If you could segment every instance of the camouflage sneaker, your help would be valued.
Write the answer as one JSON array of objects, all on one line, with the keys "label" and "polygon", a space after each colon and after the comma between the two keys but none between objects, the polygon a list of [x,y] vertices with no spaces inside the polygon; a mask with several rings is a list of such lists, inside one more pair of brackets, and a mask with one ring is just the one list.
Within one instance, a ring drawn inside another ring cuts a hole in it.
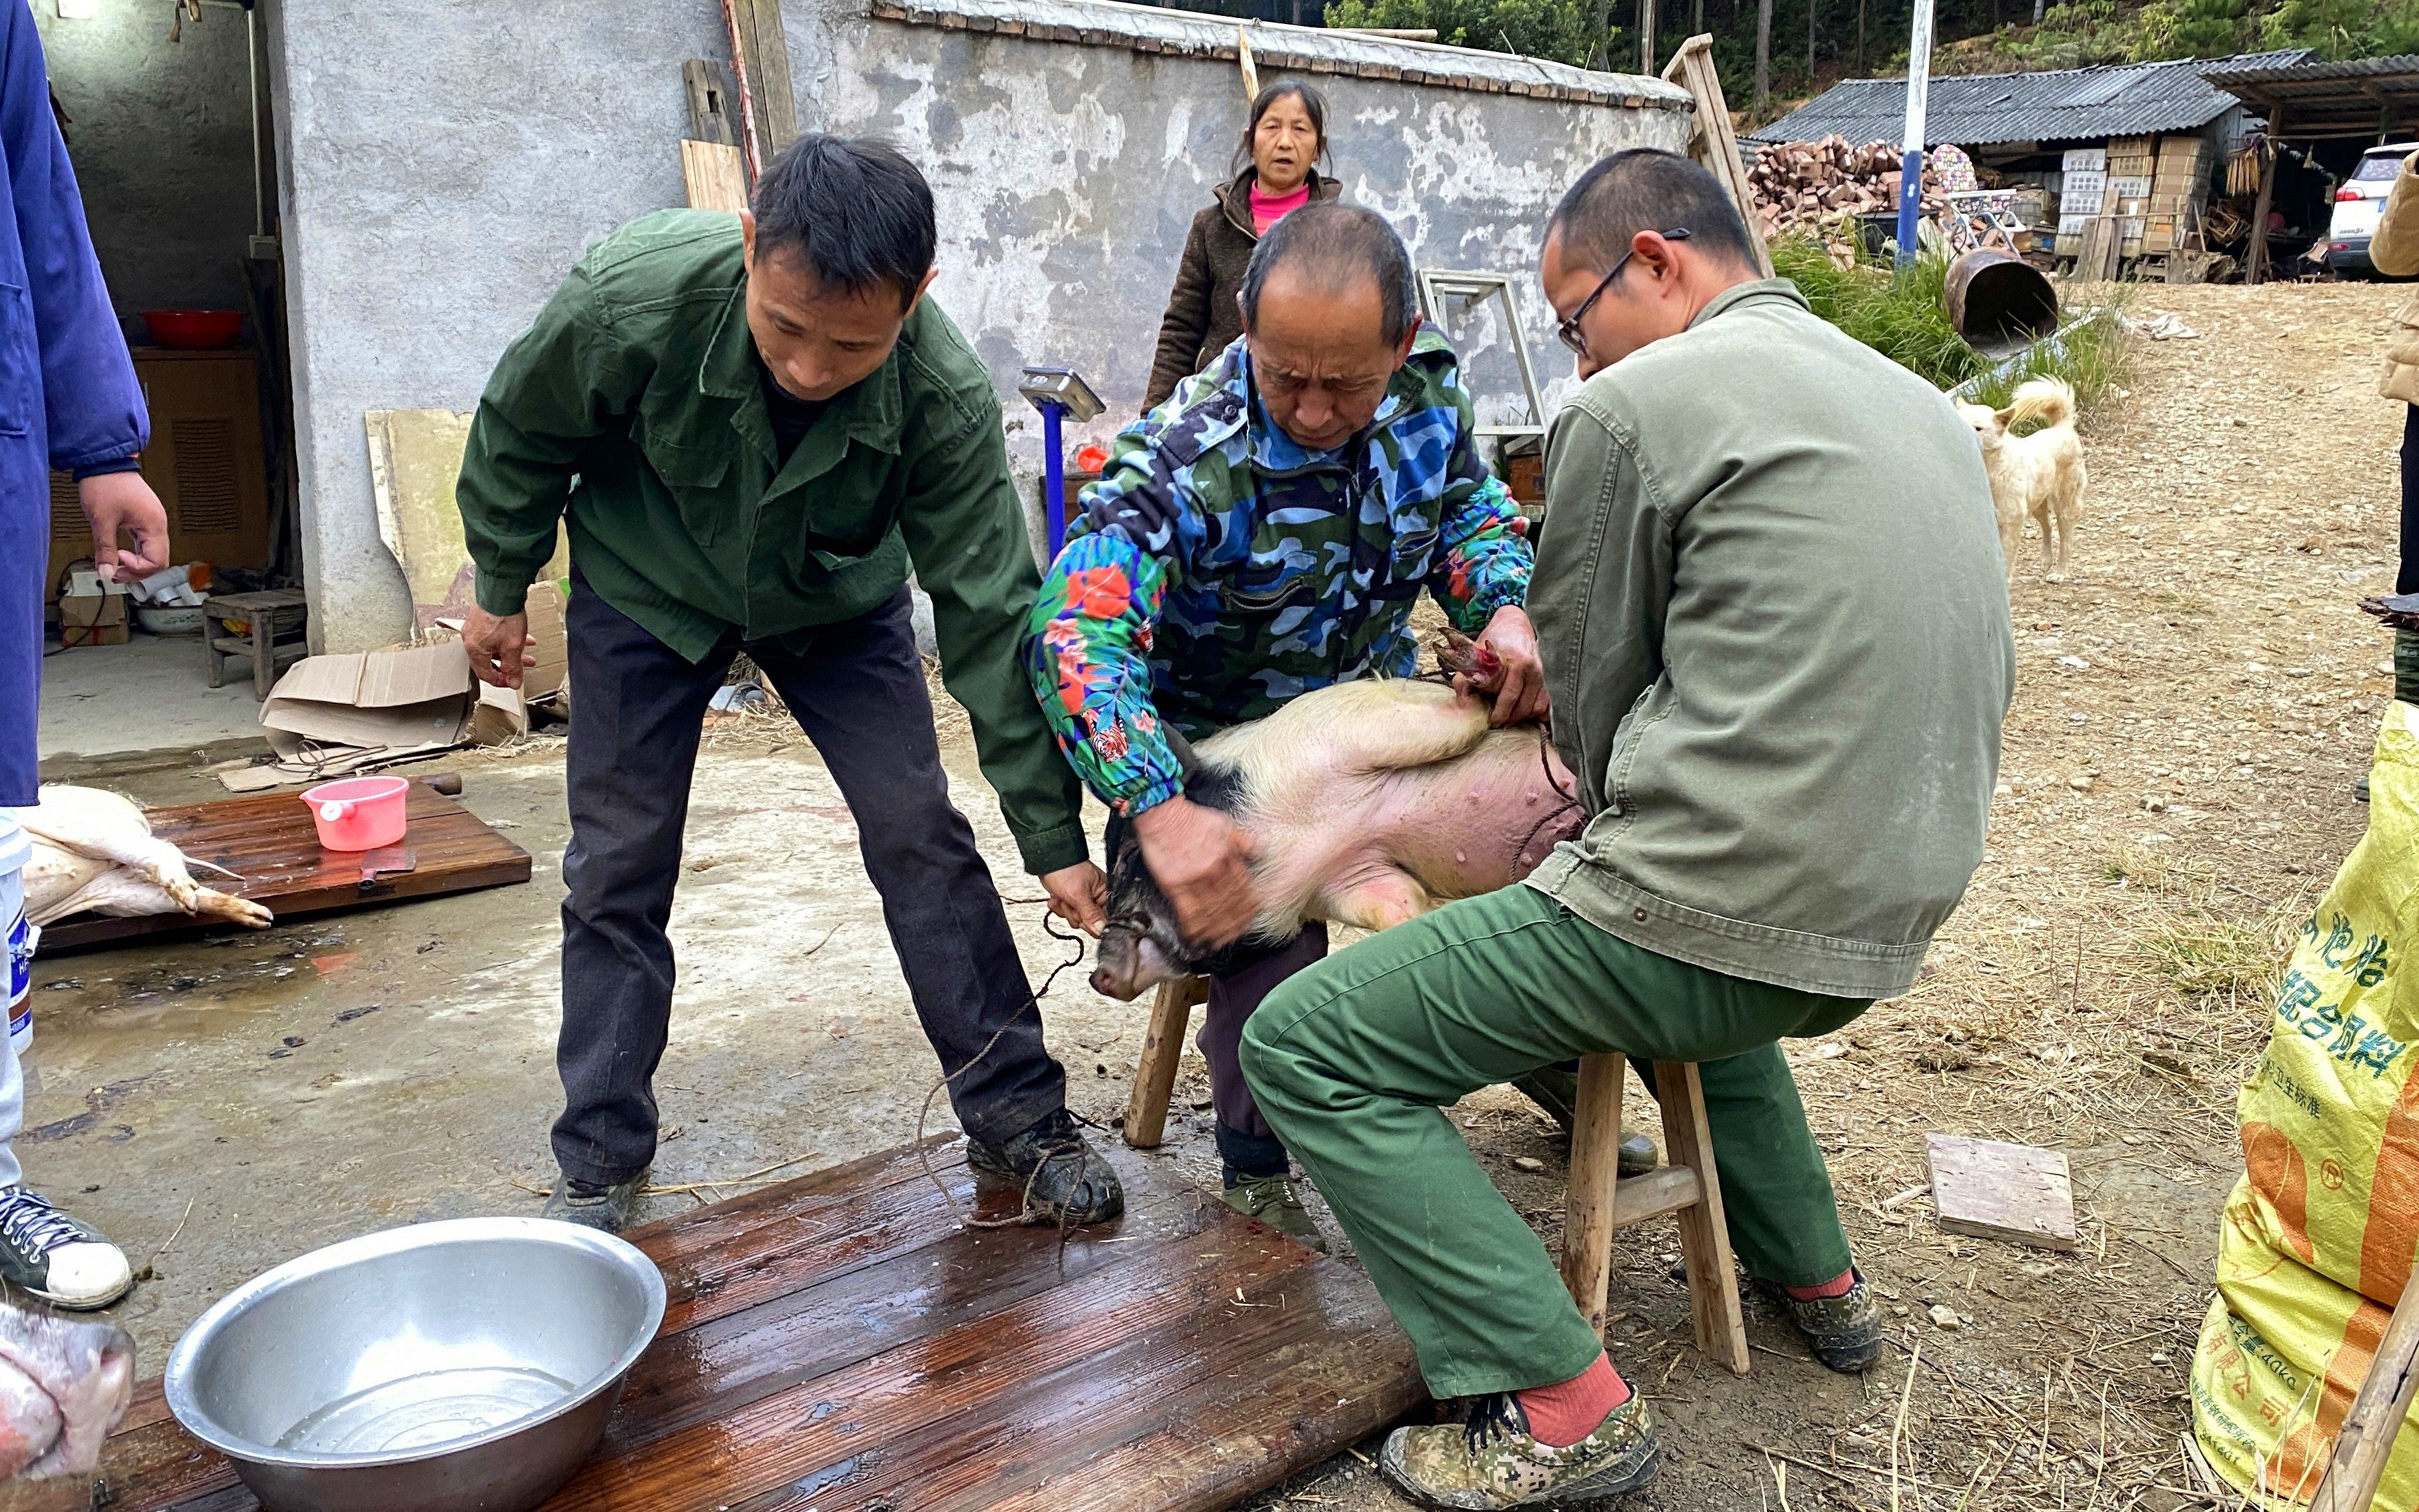
[{"label": "camouflage sneaker", "polygon": [[1465,1425],[1398,1428],[1389,1437],[1380,1455],[1380,1473],[1396,1490],[1419,1506],[1456,1512],[1482,1509],[1575,1507],[1635,1489],[1653,1477],[1659,1465],[1660,1453],[1651,1412],[1638,1395],[1612,1411],[1591,1436],[1567,1448],[1544,1444],[1531,1435],[1525,1413],[1513,1395],[1500,1394],[1476,1398]]},{"label": "camouflage sneaker", "polygon": [[1289,1178],[1283,1174],[1245,1180],[1221,1192],[1219,1200],[1246,1216],[1271,1227],[1322,1255],[1331,1252],[1328,1242],[1307,1211]]},{"label": "camouflage sneaker", "polygon": [[1776,1284],[1767,1281],[1761,1284],[1781,1304],[1795,1327],[1805,1337],[1817,1360],[1827,1367],[1842,1373],[1860,1374],[1871,1368],[1881,1355],[1884,1339],[1884,1321],[1869,1283],[1852,1269],[1855,1280],[1849,1292],[1835,1298],[1798,1300]]}]

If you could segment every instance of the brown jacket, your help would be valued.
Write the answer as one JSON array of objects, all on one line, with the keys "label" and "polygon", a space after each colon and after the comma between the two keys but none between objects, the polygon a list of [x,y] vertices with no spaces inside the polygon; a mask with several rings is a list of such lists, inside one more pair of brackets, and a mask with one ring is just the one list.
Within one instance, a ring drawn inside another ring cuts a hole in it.
[{"label": "brown jacket", "polygon": [[[2404,164],[2391,191],[2370,246],[2371,260],[2379,273],[2400,278],[2419,273],[2419,153],[2414,153]],[[2419,405],[2419,291],[2415,291],[2399,309],[2386,349],[2388,365],[2379,392],[2385,397]]]},{"label": "brown jacket", "polygon": [[[1217,186],[1214,203],[1199,211],[1193,223],[1162,327],[1145,402],[1147,411],[1167,398],[1182,379],[1197,372],[1242,332],[1237,300],[1248,261],[1256,243],[1248,194],[1256,171],[1248,167],[1233,180]],[[1313,203],[1336,199],[1341,185],[1312,171],[1309,180]]]}]

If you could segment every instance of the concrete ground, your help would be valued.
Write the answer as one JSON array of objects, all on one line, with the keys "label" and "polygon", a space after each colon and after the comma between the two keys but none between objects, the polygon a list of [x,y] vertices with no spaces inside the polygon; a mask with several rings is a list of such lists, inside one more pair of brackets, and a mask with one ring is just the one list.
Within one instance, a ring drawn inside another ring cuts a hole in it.
[{"label": "concrete ground", "polygon": [[[558,1019],[560,861],[567,836],[560,742],[516,755],[462,754],[466,804],[533,855],[533,880],[518,887],[278,925],[37,960],[23,1160],[29,1180],[117,1240],[150,1278],[115,1314],[137,1337],[143,1374],[156,1373],[177,1335],[215,1298],[270,1265],[340,1238],[430,1217],[535,1212],[553,1173],[546,1132],[561,1103],[552,1059]],[[781,1162],[794,1175],[909,1141],[939,1067],[917,1027],[839,792],[793,726],[785,745],[758,732],[740,745],[710,738],[698,773],[673,933],[682,967],[672,1042],[656,1079],[666,1136],[654,1179],[664,1187],[732,1180]],[[1144,1028],[1140,1010],[1104,1000],[1069,971],[1043,1002],[1050,1043],[1069,1068],[1072,1106],[1104,1124],[1121,1109]],[[1007,896],[1035,897],[962,734],[948,748],[957,792]],[[191,765],[108,781],[155,806],[224,795],[216,780]],[[1042,933],[1040,905],[1009,908],[1036,982],[1071,949]],[[1179,1109],[1170,1148],[1195,1161],[1212,1161],[1204,1116]],[[643,1215],[657,1216],[750,1188],[735,1183],[652,1199]],[[931,1127],[954,1127],[943,1098]]]},{"label": "concrete ground", "polygon": [[208,688],[199,638],[154,636],[137,631],[121,646],[78,647],[46,657],[39,732],[39,754],[46,764],[142,751],[204,749],[259,737],[258,712],[248,664],[230,665],[225,687]]}]

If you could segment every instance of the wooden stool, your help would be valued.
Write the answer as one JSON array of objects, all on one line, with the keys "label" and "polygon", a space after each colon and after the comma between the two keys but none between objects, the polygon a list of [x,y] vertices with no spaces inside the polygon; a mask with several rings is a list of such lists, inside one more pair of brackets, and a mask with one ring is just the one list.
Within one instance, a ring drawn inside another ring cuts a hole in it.
[{"label": "wooden stool", "polygon": [[[305,645],[276,646],[276,638],[283,629],[300,624],[307,618],[307,595],[300,590],[268,590],[207,597],[203,605],[208,686],[214,688],[223,686],[223,665],[238,655],[250,656],[256,700],[265,701],[271,689],[278,664],[300,659],[308,654]],[[248,623],[247,634],[239,637],[227,632],[221,620],[239,619]]]},{"label": "wooden stool", "polygon": [[[1742,1309],[1698,1068],[1694,1063],[1655,1062],[1668,1164],[1648,1174],[1620,1180],[1617,1175],[1626,1060],[1620,1053],[1582,1057],[1567,1190],[1562,1273],[1575,1302],[1599,1336],[1605,1328],[1613,1232],[1667,1214],[1676,1214],[1697,1342],[1703,1351],[1742,1376],[1750,1368]],[[1207,980],[1188,977],[1162,985],[1153,1002],[1122,1132],[1132,1148],[1152,1149],[1161,1144],[1192,1009],[1208,995]]]},{"label": "wooden stool", "polygon": [[1163,984],[1158,990],[1150,1013],[1123,1129],[1124,1140],[1134,1149],[1155,1149],[1161,1144],[1192,1009],[1207,999],[1209,983],[1206,978],[1187,977]]},{"label": "wooden stool", "polygon": [[1668,1164],[1650,1173],[1626,1179],[1616,1177],[1626,1057],[1615,1053],[1582,1057],[1567,1188],[1562,1273],[1574,1301],[1600,1336],[1605,1325],[1613,1232],[1668,1213],[1676,1214],[1698,1347],[1737,1374],[1746,1375],[1750,1367],[1740,1301],[1698,1067],[1694,1063],[1654,1062]]}]

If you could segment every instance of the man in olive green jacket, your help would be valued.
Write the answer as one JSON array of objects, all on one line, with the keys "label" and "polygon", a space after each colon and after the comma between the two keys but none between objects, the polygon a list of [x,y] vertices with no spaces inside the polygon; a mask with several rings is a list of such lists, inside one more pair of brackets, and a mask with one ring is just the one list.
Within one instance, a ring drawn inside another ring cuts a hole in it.
[{"label": "man in olive green jacket", "polygon": [[759,180],[752,216],[671,211],[638,220],[591,251],[494,371],[472,427],[457,489],[478,598],[464,635],[474,670],[489,683],[516,684],[526,662],[525,596],[567,514],[574,576],[567,633],[572,696],[560,1064],[567,1102],[552,1138],[561,1174],[547,1214],[611,1230],[626,1223],[655,1151],[658,1119],[651,1079],[667,1042],[674,967],[666,934],[703,712],[741,651],[765,671],[823,756],[848,806],[919,1017],[941,1059],[975,1166],[1009,1178],[1049,1214],[1089,1223],[1120,1211],[1117,1180],[1074,1126],[998,896],[964,818],[950,805],[910,617],[910,567],[932,597],[947,687],[970,713],[982,764],[1027,869],[1040,877],[1060,917],[1097,929],[1103,887],[1080,827],[1080,793],[1025,686],[1017,653],[1039,579],[988,371],[927,294],[936,245],[932,196],[918,170],[886,145],[810,135],[791,146]]},{"label": "man in olive green jacket", "polygon": [[1570,1056],[1608,1052],[1699,1065],[1732,1240],[1750,1273],[1773,1287],[1824,1364],[1861,1371],[1879,1355],[1880,1326],[1778,1041],[1828,1032],[1913,983],[1929,942],[1980,864],[2012,674],[2012,639],[1988,485],[1975,440],[1940,393],[1814,316],[1790,284],[1758,280],[1743,224],[1708,172],[1669,153],[1638,150],[1610,157],[1580,177],[1549,223],[1542,281],[1585,378],[1548,437],[1548,512],[1530,593],[1553,712],[1552,733],[1592,821],[1521,886],[1450,905],[1348,949],[1282,985],[1245,1028],[1242,1064],[1264,1114],[1316,1180],[1415,1347],[1434,1396],[1475,1398],[1468,1427],[1399,1429],[1385,1446],[1382,1472],[1420,1505],[1460,1508],[1578,1505],[1644,1482],[1659,1458],[1651,1416],[1611,1365],[1533,1234],[1493,1187],[1440,1110],[1472,1090]]}]

